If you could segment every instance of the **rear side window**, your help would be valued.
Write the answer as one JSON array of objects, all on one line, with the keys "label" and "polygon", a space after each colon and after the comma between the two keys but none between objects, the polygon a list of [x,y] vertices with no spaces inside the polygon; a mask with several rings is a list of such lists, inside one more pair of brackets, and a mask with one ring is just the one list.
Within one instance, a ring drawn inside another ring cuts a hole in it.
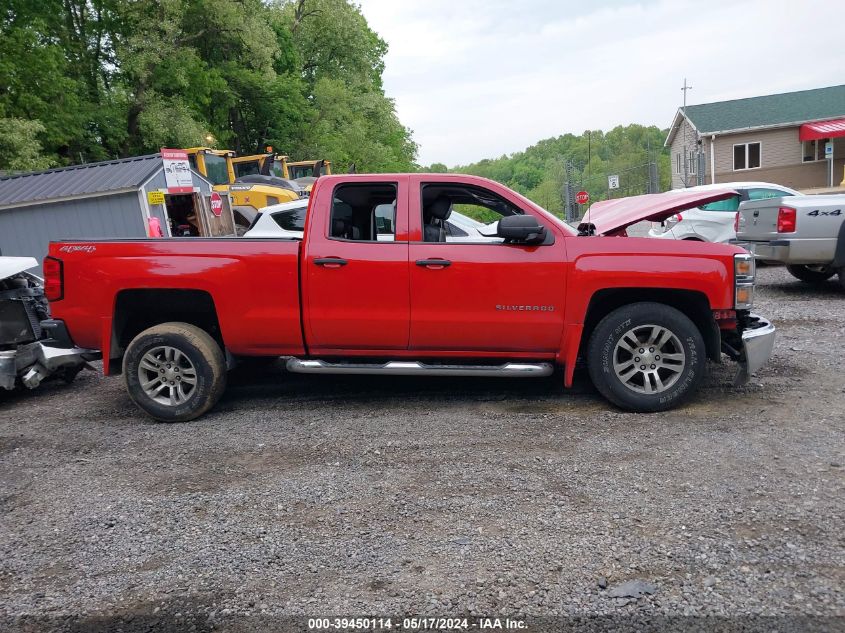
[{"label": "rear side window", "polygon": [[299,208],[273,213],[271,217],[281,229],[291,231],[304,231],[304,227],[307,207],[304,206]]},{"label": "rear side window", "polygon": [[788,192],[775,189],[757,188],[748,190],[748,200],[763,200],[773,198],[789,196],[794,195]]},{"label": "rear side window", "polygon": [[397,185],[393,183],[342,184],[335,189],[329,228],[329,237],[333,239],[378,242],[395,242]]},{"label": "rear side window", "polygon": [[732,197],[707,204],[700,207],[702,210],[713,211],[722,211],[737,212],[740,201],[740,196],[732,196]]}]

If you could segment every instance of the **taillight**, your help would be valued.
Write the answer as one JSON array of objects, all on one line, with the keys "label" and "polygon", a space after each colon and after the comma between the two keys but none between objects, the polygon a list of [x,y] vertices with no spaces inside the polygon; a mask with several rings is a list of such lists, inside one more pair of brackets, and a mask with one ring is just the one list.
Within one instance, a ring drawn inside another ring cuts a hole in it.
[{"label": "taillight", "polygon": [[43,260],[44,286],[44,293],[48,301],[57,301],[62,299],[63,295],[63,266],[62,261],[48,256]]},{"label": "taillight", "polygon": [[671,228],[683,220],[683,216],[679,213],[673,215],[666,219],[665,223],[667,228]]},{"label": "taillight", "polygon": [[739,230],[740,213],[738,211],[735,215],[734,224],[734,230],[736,234]]},{"label": "taillight", "polygon": [[777,233],[788,233],[795,232],[796,228],[796,211],[794,208],[784,207],[780,207],[778,211],[777,226]]}]

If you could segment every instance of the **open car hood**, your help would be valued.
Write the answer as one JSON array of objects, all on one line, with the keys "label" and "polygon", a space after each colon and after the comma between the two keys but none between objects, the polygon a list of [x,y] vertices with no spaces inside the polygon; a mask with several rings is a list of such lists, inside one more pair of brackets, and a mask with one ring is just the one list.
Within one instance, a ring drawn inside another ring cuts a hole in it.
[{"label": "open car hood", "polygon": [[38,266],[38,262],[35,258],[29,257],[22,257],[0,256],[0,280],[22,273]]},{"label": "open car hood", "polygon": [[726,188],[703,191],[695,191],[674,190],[658,194],[647,194],[597,202],[590,207],[578,228],[581,233],[600,235],[620,235],[630,225],[643,221],[659,222],[678,212],[738,195],[737,190]]}]

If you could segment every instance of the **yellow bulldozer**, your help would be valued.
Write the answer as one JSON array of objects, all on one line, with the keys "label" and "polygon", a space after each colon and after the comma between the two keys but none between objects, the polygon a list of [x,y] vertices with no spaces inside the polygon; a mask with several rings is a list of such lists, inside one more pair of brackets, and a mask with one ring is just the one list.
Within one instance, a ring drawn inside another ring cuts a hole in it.
[{"label": "yellow bulldozer", "polygon": [[232,150],[219,150],[206,147],[195,147],[186,149],[192,167],[214,185],[214,190],[229,196],[238,234],[242,235],[250,226],[261,208],[279,203],[293,201],[307,196],[310,190],[290,179],[281,176],[277,176],[273,167],[275,156],[271,153],[238,157]]}]

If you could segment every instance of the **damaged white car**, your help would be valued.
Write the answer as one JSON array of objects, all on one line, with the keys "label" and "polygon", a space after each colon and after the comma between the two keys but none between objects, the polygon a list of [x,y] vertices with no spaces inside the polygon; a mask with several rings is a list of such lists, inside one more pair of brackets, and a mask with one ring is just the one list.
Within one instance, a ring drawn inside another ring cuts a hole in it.
[{"label": "damaged white car", "polygon": [[44,296],[42,279],[27,271],[39,265],[35,258],[28,257],[0,257],[0,389],[11,390],[20,384],[31,389],[36,387],[45,379],[55,377],[71,382],[81,370],[87,366],[87,361],[97,359],[98,353],[63,345],[61,341],[49,338],[49,333],[43,325],[50,326],[49,304]]}]

